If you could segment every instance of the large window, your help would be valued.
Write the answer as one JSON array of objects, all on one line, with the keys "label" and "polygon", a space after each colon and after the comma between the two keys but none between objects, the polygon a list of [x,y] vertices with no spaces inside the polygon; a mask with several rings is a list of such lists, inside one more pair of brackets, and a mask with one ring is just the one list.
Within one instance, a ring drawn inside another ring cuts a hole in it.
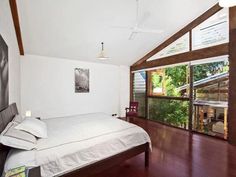
[{"label": "large window", "polygon": [[[189,115],[189,97],[188,99],[189,91],[189,65],[180,65],[178,66],[167,67],[156,69],[157,70],[148,71],[148,77],[149,77],[148,81],[149,89],[148,87],[149,92],[148,99],[148,119],[155,120],[163,123],[182,128],[188,129]],[[186,89],[181,89],[184,87]]]},{"label": "large window", "polygon": [[193,130],[203,133],[224,138],[227,139],[227,122],[228,100],[228,85],[229,77],[228,79],[229,74],[228,73],[229,69],[228,64],[228,59],[222,61],[199,64],[194,65],[194,76],[193,74],[194,80],[193,86],[194,92],[194,100],[193,104],[194,108],[193,125]]},{"label": "large window", "polygon": [[[223,50],[229,41],[229,8],[224,8],[218,10],[209,18],[194,27],[190,26],[185,34],[179,33],[170,38],[171,44],[168,40],[157,48],[158,51],[144,62],[144,66],[158,66],[158,68],[154,68],[144,71],[135,73],[134,85],[134,99],[141,103],[140,115],[145,116],[149,119],[185,129],[190,129],[202,133],[227,139],[228,94],[229,76],[228,56],[218,56],[218,45],[223,44]],[[173,64],[173,60],[179,62],[168,66],[159,66],[164,63],[169,64]],[[206,52],[206,54],[201,56],[201,52]],[[199,57],[206,56],[206,60]],[[142,84],[140,84],[140,77],[141,79]],[[141,85],[143,89],[139,89]],[[207,58],[208,57],[215,57],[213,58]]]},{"label": "large window", "polygon": [[[175,66],[164,67],[144,72],[138,72],[134,74],[134,99],[140,103],[140,115],[145,116],[146,105],[147,107],[147,117],[148,119],[157,121],[184,129],[188,129],[190,124],[192,124],[192,129],[198,132],[218,137],[227,138],[227,122],[228,100],[228,87],[229,75],[228,56],[222,56],[220,57],[216,57],[212,59],[205,59],[196,61],[181,65]],[[193,100],[190,99],[190,93],[193,93]],[[193,107],[193,111],[191,113],[189,107]],[[192,70],[192,74],[190,74],[190,67]]]}]

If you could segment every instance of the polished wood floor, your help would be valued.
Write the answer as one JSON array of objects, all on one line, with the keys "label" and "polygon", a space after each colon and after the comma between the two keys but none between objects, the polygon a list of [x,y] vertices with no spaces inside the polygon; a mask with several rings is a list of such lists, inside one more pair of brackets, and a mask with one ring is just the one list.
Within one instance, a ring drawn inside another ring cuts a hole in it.
[{"label": "polished wood floor", "polygon": [[138,118],[134,118],[129,121],[144,128],[150,136],[152,141],[153,150],[150,156],[150,163],[149,168],[144,168],[144,155],[140,155],[131,159],[96,176],[97,177],[236,177],[236,147],[230,145],[225,141],[216,139],[202,135],[196,134],[192,134],[186,131],[162,125],[158,123]]}]

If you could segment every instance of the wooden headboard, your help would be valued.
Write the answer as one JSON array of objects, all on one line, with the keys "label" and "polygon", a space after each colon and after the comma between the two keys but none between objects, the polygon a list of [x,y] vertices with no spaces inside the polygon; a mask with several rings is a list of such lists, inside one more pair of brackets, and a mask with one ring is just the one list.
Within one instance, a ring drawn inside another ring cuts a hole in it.
[{"label": "wooden headboard", "polygon": [[[18,114],[18,112],[17,107],[15,103],[14,103],[12,104],[5,109],[0,112],[0,132],[1,134],[4,129],[5,129],[9,122],[11,122],[13,120],[14,116]],[[9,147],[3,146],[4,145],[0,144],[0,177],[3,171],[5,161],[8,153],[10,149]]]}]

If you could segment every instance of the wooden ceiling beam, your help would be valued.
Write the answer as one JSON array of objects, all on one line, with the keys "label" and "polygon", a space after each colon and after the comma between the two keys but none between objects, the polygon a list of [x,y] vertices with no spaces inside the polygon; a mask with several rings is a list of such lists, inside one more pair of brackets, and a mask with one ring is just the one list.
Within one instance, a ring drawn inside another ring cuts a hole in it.
[{"label": "wooden ceiling beam", "polygon": [[159,59],[143,63],[140,65],[135,66],[131,66],[131,71],[139,70],[144,69],[157,67],[161,66],[170,65],[178,63],[188,62],[196,60],[214,57],[218,56],[227,55],[229,51],[229,44],[227,43],[225,44],[223,44],[215,46],[197,50],[192,51],[176,55],[172,56],[166,57]]},{"label": "wooden ceiling beam", "polygon": [[218,3],[215,5],[203,14],[197,18],[189,24],[179,31],[172,36],[168,39],[153,50],[147,54],[142,58],[132,65],[132,66],[136,66],[146,62],[147,58],[148,59],[172,43],[197,26],[219,11],[220,9],[221,11],[222,7],[220,7]]},{"label": "wooden ceiling beam", "polygon": [[21,32],[19,19],[17,5],[16,0],[9,0],[11,12],[12,13],[12,17],[15,29],[15,31],[17,39],[20,55],[24,55],[24,50],[22,38]]}]

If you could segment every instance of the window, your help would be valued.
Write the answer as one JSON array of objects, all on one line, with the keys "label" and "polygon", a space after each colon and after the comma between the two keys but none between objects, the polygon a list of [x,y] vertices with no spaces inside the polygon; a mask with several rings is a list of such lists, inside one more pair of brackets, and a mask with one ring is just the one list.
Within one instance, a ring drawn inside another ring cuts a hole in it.
[{"label": "window", "polygon": [[157,69],[159,70],[151,71],[150,70],[150,74],[151,80],[149,84],[150,84],[150,95],[165,95],[165,69]]},{"label": "window", "polygon": [[204,48],[221,44],[229,42],[229,15],[228,8],[225,8],[223,9],[214,15],[192,30],[192,49],[195,50]]},{"label": "window", "polygon": [[188,129],[189,111],[189,97],[188,99],[189,91],[189,65],[180,65],[178,66],[173,66],[165,67],[150,71],[148,71],[148,91],[149,95],[148,100],[148,119],[155,120],[163,123],[182,128]]},{"label": "window", "polygon": [[188,65],[181,65],[179,66],[178,66],[163,68],[151,71],[149,71],[149,78],[150,76],[149,85],[150,89],[149,90],[149,95],[152,96],[165,96],[182,97],[186,97],[188,96],[189,86],[188,82],[189,78],[189,69]]},{"label": "window", "polygon": [[162,58],[182,53],[187,52],[191,49],[188,47],[190,46],[189,41],[189,33],[187,33],[181,37],[171,44],[153,56],[146,61],[149,61]]},{"label": "window", "polygon": [[220,61],[201,64],[197,64],[193,66],[194,74],[193,78],[194,82],[193,84],[194,94],[194,100],[193,105],[194,109],[193,124],[193,130],[203,133],[224,138],[227,139],[227,122],[228,100],[228,87],[229,75],[228,70],[229,72],[228,60],[223,60],[225,61]]},{"label": "window", "polygon": [[[194,61],[189,63],[176,66],[170,66],[148,71],[148,94],[147,101],[148,119],[155,120],[167,124],[181,128],[188,129],[190,124],[192,123],[193,130],[199,132],[210,135],[225,138],[227,138],[227,122],[228,100],[228,73],[229,69],[228,62],[228,56],[222,56],[213,58]],[[145,93],[146,89],[144,80],[140,79],[142,74],[138,73],[135,78],[138,81],[142,80],[143,84],[139,84],[139,86],[143,85],[142,89],[137,89],[142,91],[143,95],[138,97],[140,98],[145,102]],[[190,114],[189,109],[191,105],[193,108],[192,122],[189,121]],[[191,102],[189,97],[190,89],[192,89],[193,97],[193,102]],[[192,80],[190,77],[190,65],[193,69]],[[194,83],[190,84],[190,80]]]},{"label": "window", "polygon": [[145,117],[145,112],[146,104],[145,106],[146,100],[145,102],[146,98],[146,72],[142,71],[143,72],[136,72],[134,73],[133,88],[133,100],[139,102],[139,116],[144,117]]},{"label": "window", "polygon": [[155,55],[151,57],[146,61],[150,61],[158,59],[183,53],[191,51],[190,50],[190,45],[191,45],[192,46],[192,50],[196,50],[209,47],[218,45],[229,42],[229,10],[228,8],[224,8],[193,29],[192,30],[192,40],[191,38],[192,43],[190,44],[190,40],[190,36],[189,32],[185,34],[174,42],[155,54]]},{"label": "window", "polygon": [[189,101],[176,100],[172,99],[156,98],[148,98],[148,119],[155,120],[167,124],[181,128],[188,129],[189,110]]},{"label": "window", "polygon": [[[223,8],[206,20],[194,28],[188,29],[190,31],[148,59],[147,62],[171,56],[170,64],[172,60],[181,62],[182,61],[186,63],[169,66],[163,66],[152,70],[146,71],[147,77],[145,84],[145,94],[141,95],[138,91],[135,92],[136,100],[143,101],[144,109],[147,108],[147,118],[185,129],[191,127],[193,131],[195,131],[213,136],[221,137],[227,139],[227,125],[228,103],[229,68],[228,63],[228,56],[221,56],[194,61],[186,62],[184,61],[197,59],[200,55],[195,58],[190,54],[194,54],[194,50],[197,50],[214,46],[227,43],[229,42],[229,8]],[[155,65],[155,62],[150,62],[150,66]],[[187,57],[182,60],[178,59],[182,57]],[[185,55],[179,55],[177,54],[188,53]],[[214,50],[211,50],[214,55]]]}]

